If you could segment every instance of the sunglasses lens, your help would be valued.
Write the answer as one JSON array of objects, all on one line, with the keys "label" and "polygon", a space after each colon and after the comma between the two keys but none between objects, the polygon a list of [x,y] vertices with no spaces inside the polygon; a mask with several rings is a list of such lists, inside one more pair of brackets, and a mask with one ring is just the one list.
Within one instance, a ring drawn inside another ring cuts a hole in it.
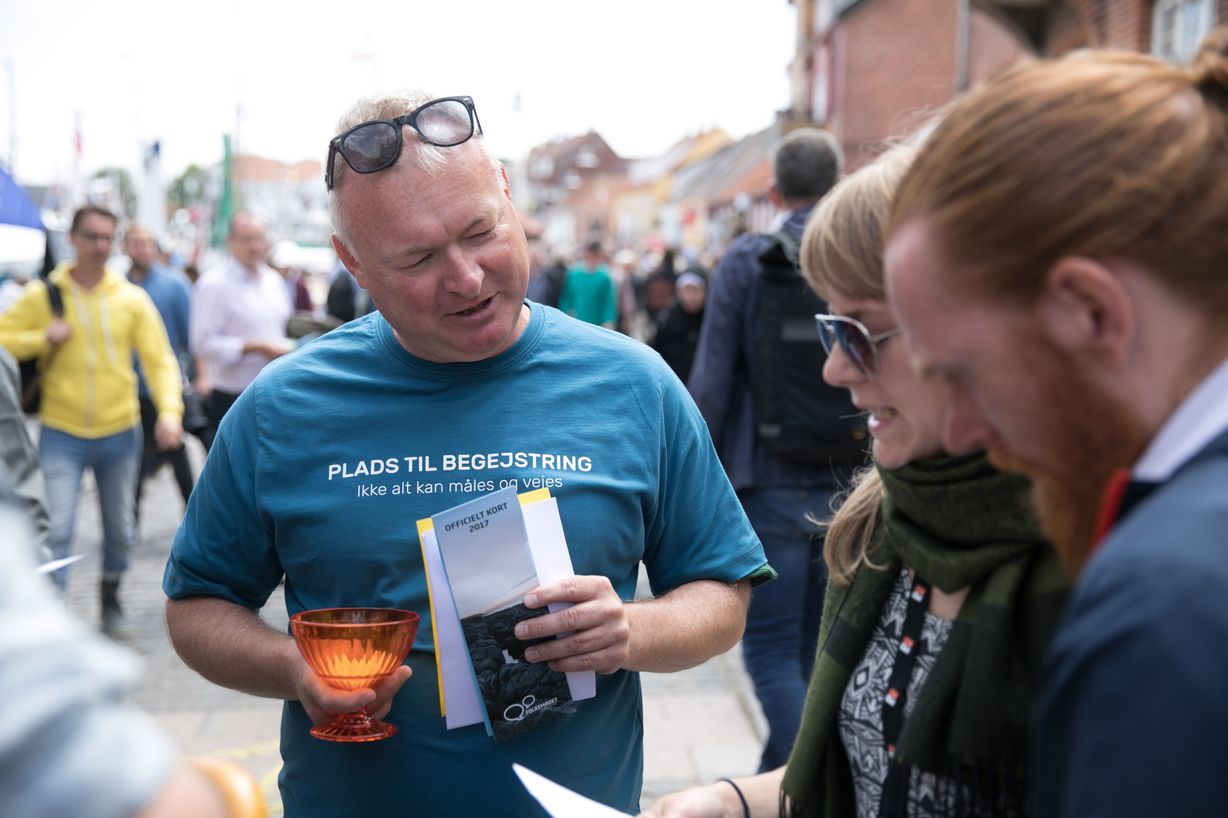
[{"label": "sunglasses lens", "polygon": [[342,153],[355,171],[362,173],[371,173],[384,168],[393,163],[399,154],[400,138],[397,128],[385,122],[371,122],[352,131],[346,136],[341,145]]},{"label": "sunglasses lens", "polygon": [[830,356],[837,343],[834,333],[833,323],[820,317],[817,322],[820,340],[826,354]]},{"label": "sunglasses lens", "polygon": [[848,322],[839,322],[836,327],[836,331],[839,343],[848,354],[857,367],[864,373],[871,374],[875,373],[873,344],[867,335],[856,325]]},{"label": "sunglasses lens", "polygon": [[451,147],[467,141],[473,134],[473,120],[466,105],[459,100],[439,100],[418,110],[414,125],[425,141],[441,147]]}]

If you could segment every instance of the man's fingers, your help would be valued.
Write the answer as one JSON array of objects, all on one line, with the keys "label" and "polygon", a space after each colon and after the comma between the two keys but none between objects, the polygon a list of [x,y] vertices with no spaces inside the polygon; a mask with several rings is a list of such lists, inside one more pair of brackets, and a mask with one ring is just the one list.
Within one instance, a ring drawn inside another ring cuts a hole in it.
[{"label": "man's fingers", "polygon": [[529,641],[598,626],[604,618],[599,611],[584,605],[573,605],[565,609],[524,620],[518,623],[515,628],[515,634],[518,639]]},{"label": "man's fingers", "polygon": [[608,578],[601,576],[576,575],[536,588],[524,596],[524,603],[527,607],[536,608],[559,602],[581,602],[605,594],[615,595],[612,586]]},{"label": "man's fingers", "polygon": [[619,641],[613,630],[592,629],[583,631],[558,639],[548,639],[526,649],[525,658],[531,662],[546,662],[570,656],[587,654],[601,651],[615,644]]},{"label": "man's fingers", "polygon": [[376,694],[374,702],[367,706],[370,714],[378,719],[384,718],[389,712],[395,695],[403,685],[412,675],[412,670],[406,665],[402,665],[387,678],[376,683],[373,688]]}]

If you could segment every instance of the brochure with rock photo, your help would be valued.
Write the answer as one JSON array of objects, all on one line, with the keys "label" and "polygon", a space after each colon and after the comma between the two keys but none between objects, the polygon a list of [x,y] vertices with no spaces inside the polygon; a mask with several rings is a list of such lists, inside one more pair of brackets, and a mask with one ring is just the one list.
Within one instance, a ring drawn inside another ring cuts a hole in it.
[{"label": "brochure with rock photo", "polygon": [[524,659],[525,648],[542,640],[522,641],[513,635],[516,622],[545,614],[547,609],[529,609],[523,605],[523,595],[539,584],[524,518],[514,486],[454,507],[431,517],[441,560],[467,646],[472,670],[484,707],[483,719],[490,734],[499,742],[524,732],[545,721],[576,710],[565,674]]}]

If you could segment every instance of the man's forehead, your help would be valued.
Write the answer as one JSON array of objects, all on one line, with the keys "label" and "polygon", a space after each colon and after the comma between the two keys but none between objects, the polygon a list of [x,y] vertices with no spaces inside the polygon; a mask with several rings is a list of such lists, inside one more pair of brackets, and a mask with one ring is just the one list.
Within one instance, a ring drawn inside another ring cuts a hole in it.
[{"label": "man's forehead", "polygon": [[401,257],[430,249],[480,227],[489,229],[504,218],[504,213],[510,205],[499,186],[493,183],[493,169],[488,177],[473,176],[475,169],[456,166],[432,174],[417,168],[393,168],[386,172],[357,179],[344,194],[342,204],[350,215],[351,229],[357,244],[365,245],[386,261],[394,261]]},{"label": "man's forehead", "polygon": [[115,226],[115,221],[100,213],[88,213],[83,215],[80,221],[80,226],[106,230],[112,230]]},{"label": "man's forehead", "polygon": [[922,222],[915,220],[906,224],[891,237],[884,256],[890,306],[903,330],[913,367],[924,376],[957,375],[969,365],[992,333],[995,322],[989,307],[977,305],[962,297],[954,277],[944,274],[944,264],[928,229]]}]

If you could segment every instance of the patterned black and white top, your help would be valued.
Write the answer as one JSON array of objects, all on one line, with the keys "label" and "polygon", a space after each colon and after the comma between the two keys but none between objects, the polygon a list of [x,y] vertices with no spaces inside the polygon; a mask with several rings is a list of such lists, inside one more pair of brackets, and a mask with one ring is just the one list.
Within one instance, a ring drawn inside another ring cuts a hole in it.
[{"label": "patterned black and white top", "polygon": [[[879,813],[883,786],[887,776],[889,758],[884,746],[882,712],[884,699],[901,638],[912,578],[906,567],[897,578],[861,659],[854,669],[843,695],[837,717],[838,730],[853,774],[858,818],[875,818]],[[926,680],[949,635],[953,622],[926,612],[919,647],[905,702],[905,719],[909,715]],[[911,775],[907,816],[934,816],[938,779],[936,775],[914,769]]]}]

